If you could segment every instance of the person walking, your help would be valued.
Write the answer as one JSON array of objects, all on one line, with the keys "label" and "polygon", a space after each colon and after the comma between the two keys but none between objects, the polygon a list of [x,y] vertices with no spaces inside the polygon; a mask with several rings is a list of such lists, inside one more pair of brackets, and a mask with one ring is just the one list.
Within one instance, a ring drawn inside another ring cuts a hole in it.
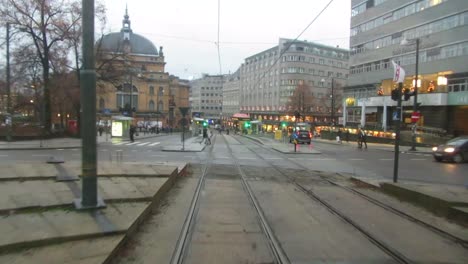
[{"label": "person walking", "polygon": [[349,138],[350,132],[349,134],[349,129],[346,129],[345,135],[345,139],[348,144],[349,142]]},{"label": "person walking", "polygon": [[135,142],[134,141],[135,127],[132,125],[131,125],[129,130],[129,134],[131,142]]},{"label": "person walking", "polygon": [[360,143],[359,144],[359,148],[362,148],[363,144],[365,145],[365,149],[367,149],[367,136],[364,130],[360,129],[359,131],[359,135],[358,135]]},{"label": "person walking", "polygon": [[339,129],[337,133],[337,138],[336,136],[337,143],[338,141],[341,145],[342,143],[342,131]]}]

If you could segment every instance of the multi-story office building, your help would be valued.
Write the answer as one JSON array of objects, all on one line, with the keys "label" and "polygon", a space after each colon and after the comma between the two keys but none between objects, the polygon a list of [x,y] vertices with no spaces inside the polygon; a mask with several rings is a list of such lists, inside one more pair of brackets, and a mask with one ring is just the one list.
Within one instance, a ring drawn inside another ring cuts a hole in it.
[{"label": "multi-story office building", "polygon": [[222,116],[223,107],[222,103],[223,95],[223,84],[225,80],[226,76],[224,75],[212,75],[204,74],[202,78],[194,80],[190,82],[190,101],[191,111],[193,115],[207,119],[215,120],[219,120]]},{"label": "multi-story office building", "polygon": [[226,77],[223,87],[222,112],[222,119],[227,120],[235,114],[240,112],[240,71],[239,69],[235,72],[227,76]]},{"label": "multi-story office building", "polygon": [[403,88],[411,92],[417,87],[417,101],[415,105],[414,96],[404,103],[404,120],[409,126],[411,122],[410,115],[416,105],[416,110],[421,112],[422,117],[417,125],[429,128],[436,128],[453,133],[468,133],[468,52],[468,0],[352,0],[350,75],[344,91],[346,112],[345,120],[348,125],[359,124],[369,127],[386,127],[390,125],[396,102],[391,100],[390,93],[394,89],[392,60],[402,66],[407,73]]},{"label": "multi-story office building", "polygon": [[[332,114],[334,114],[333,122],[337,123],[340,112],[341,101],[340,96],[342,88],[346,85],[348,74],[348,68],[349,50],[328,46],[306,41],[295,41],[288,39],[280,39],[278,45],[247,58],[240,68],[240,103],[239,107],[241,112],[250,114],[251,118],[261,120],[266,130],[276,129],[281,121],[290,121],[295,109],[288,102],[298,86],[305,85],[313,97],[313,102],[308,102],[304,120],[311,123],[332,123]],[[332,111],[332,102],[336,102]]]}]

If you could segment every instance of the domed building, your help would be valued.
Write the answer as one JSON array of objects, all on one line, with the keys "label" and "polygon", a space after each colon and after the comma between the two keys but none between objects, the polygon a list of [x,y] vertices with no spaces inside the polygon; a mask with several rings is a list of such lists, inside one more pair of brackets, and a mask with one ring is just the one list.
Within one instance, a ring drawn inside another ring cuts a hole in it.
[{"label": "domed building", "polygon": [[127,9],[122,23],[122,28],[120,32],[114,32],[103,36],[96,44],[97,102],[97,107],[99,114],[98,119],[105,120],[114,115],[125,115],[134,117],[136,122],[145,121],[156,121],[160,127],[169,127],[178,128],[182,117],[178,107],[189,107],[189,87],[188,82],[171,75],[164,71],[165,64],[162,46],[156,49],[156,45],[146,38],[132,31]]}]

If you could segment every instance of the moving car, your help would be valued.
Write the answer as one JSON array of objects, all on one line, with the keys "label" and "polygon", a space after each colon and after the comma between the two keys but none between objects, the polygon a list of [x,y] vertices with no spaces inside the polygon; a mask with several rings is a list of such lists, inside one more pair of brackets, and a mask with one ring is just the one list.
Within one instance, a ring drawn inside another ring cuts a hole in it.
[{"label": "moving car", "polygon": [[432,148],[435,161],[450,160],[459,163],[463,162],[468,160],[468,136],[459,137],[449,140],[445,144],[437,146]]},{"label": "moving car", "polygon": [[303,143],[311,144],[311,141],[312,135],[309,131],[305,130],[299,130],[297,131],[292,133],[288,142],[293,143],[295,139],[297,142],[298,143]]}]

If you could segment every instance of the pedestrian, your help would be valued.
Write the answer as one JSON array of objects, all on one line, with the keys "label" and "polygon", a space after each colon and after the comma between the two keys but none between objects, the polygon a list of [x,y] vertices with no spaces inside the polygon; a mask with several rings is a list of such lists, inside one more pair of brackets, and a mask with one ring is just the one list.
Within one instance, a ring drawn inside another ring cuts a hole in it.
[{"label": "pedestrian", "polygon": [[359,131],[359,135],[358,135],[360,143],[360,148],[362,148],[363,144],[365,145],[365,149],[367,149],[367,136],[364,130],[360,129]]},{"label": "pedestrian", "polygon": [[339,129],[337,133],[337,138],[336,136],[337,143],[338,141],[341,145],[342,143],[342,131]]},{"label": "pedestrian", "polygon": [[135,128],[133,125],[130,125],[129,134],[131,142],[134,142],[134,138]]},{"label": "pedestrian", "polygon": [[349,138],[350,132],[349,134],[349,129],[346,129],[345,135],[345,139],[347,143],[349,142]]},{"label": "pedestrian", "polygon": [[103,127],[101,126],[100,125],[98,129],[99,133],[99,136],[102,136],[103,131]]}]

